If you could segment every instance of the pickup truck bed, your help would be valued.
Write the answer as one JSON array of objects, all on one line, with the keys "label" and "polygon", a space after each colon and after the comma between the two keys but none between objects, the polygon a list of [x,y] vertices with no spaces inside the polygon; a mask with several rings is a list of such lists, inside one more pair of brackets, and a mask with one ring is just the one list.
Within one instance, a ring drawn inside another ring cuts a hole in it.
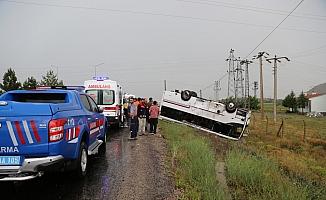
[{"label": "pickup truck bed", "polygon": [[105,151],[106,129],[104,116],[91,98],[87,95],[76,91],[60,90],[33,90],[29,91],[21,90],[7,92],[0,97],[0,181],[13,181],[26,180],[41,175],[46,171],[56,170],[69,167],[75,170],[79,176],[85,176],[87,167],[87,156],[100,152]]}]

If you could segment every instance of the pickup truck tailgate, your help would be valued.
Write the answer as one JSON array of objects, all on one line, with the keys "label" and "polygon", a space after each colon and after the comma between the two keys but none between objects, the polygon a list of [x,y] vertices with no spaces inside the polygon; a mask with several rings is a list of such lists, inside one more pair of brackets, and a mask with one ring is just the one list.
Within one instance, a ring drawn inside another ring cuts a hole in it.
[{"label": "pickup truck tailgate", "polygon": [[0,155],[20,155],[26,157],[40,156],[44,156],[48,155],[48,124],[52,117],[52,112],[49,104],[37,104],[23,103],[8,101],[6,105],[0,106]]}]

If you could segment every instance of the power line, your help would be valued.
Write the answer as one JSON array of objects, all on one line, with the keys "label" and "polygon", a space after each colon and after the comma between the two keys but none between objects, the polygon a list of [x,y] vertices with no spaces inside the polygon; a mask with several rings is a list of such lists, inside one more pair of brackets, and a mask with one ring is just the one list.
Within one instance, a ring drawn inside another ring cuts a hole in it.
[{"label": "power line", "polygon": [[[215,82],[211,84],[202,88],[202,90],[205,90],[215,85]],[[216,81],[220,81],[223,80],[226,76],[227,75],[229,74],[227,72]]]},{"label": "power line", "polygon": [[[243,7],[248,8],[252,8],[262,10],[268,11],[272,11],[281,13],[288,14],[288,11],[274,9],[259,7],[255,6],[241,5],[234,3],[225,2],[210,0],[201,0],[203,1],[216,3],[230,5],[234,5]],[[303,16],[310,16],[317,17],[326,18],[326,16],[324,15],[318,15],[310,13],[298,13],[296,14],[301,14]]]},{"label": "power line", "polygon": [[302,4],[304,0],[301,0],[293,10],[279,23],[266,37],[252,50],[246,57],[246,58],[252,54],[267,38],[283,23],[298,7]]},{"label": "power line", "polygon": [[[233,24],[249,26],[256,27],[273,28],[273,26],[257,24],[248,23],[236,21],[217,19],[213,19],[197,17],[178,15],[169,14],[161,13],[157,13],[144,11],[122,10],[118,9],[102,8],[91,7],[77,6],[64,5],[52,4],[43,3],[31,2],[16,1],[10,0],[0,0],[0,1],[19,4],[29,5],[44,6],[48,7],[67,8],[76,9],[89,10],[107,12],[114,12],[125,13],[141,15],[148,15],[165,17],[174,18],[184,19],[198,21],[216,22],[229,24]],[[292,28],[281,28],[279,29],[288,30],[306,32],[325,34],[326,32],[311,30]]]},{"label": "power line", "polygon": [[317,53],[321,53],[317,51],[321,50],[320,49],[326,48],[326,45],[321,45],[323,46],[320,46],[316,48],[307,50],[301,51],[292,56],[292,57],[296,58],[299,57],[303,57],[312,55]]},{"label": "power line", "polygon": [[[234,9],[249,11],[254,12],[267,14],[266,13],[277,15],[283,15],[283,16],[288,14],[288,12],[280,11],[274,12],[276,11],[269,11],[268,9],[258,8],[243,7],[226,5],[222,3],[215,4],[218,2],[209,1],[203,2],[194,1],[190,0],[175,0],[177,1],[189,3],[203,5],[210,5],[218,7],[222,7]],[[291,15],[291,17],[304,18],[304,19],[319,20],[325,21],[326,19],[326,18],[320,18],[304,16],[296,15]]]}]

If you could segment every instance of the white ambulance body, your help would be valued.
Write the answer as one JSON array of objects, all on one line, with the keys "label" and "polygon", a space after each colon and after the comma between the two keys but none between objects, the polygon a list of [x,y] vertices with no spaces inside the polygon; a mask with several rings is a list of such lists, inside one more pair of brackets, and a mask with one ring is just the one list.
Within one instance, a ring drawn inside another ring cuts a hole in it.
[{"label": "white ambulance body", "polygon": [[103,108],[103,113],[107,118],[109,125],[114,125],[119,128],[123,121],[123,111],[122,107],[123,103],[123,96],[122,87],[116,81],[110,80],[106,77],[93,77],[93,80],[87,80],[84,82],[85,92],[91,96],[95,101],[100,108]]}]

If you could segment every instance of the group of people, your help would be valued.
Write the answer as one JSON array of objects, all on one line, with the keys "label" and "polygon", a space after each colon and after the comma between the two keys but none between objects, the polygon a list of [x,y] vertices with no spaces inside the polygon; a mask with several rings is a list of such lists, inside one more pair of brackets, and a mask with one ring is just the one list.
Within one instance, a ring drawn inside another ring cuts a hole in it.
[{"label": "group of people", "polygon": [[129,139],[137,139],[138,134],[140,136],[145,135],[146,131],[147,129],[148,131],[148,124],[149,126],[149,134],[153,135],[156,134],[158,121],[159,112],[159,108],[157,104],[157,101],[153,101],[153,99],[149,97],[148,101],[144,98],[133,98],[129,100],[129,103],[125,101],[124,108],[125,120],[130,126],[130,128],[131,134]]}]

